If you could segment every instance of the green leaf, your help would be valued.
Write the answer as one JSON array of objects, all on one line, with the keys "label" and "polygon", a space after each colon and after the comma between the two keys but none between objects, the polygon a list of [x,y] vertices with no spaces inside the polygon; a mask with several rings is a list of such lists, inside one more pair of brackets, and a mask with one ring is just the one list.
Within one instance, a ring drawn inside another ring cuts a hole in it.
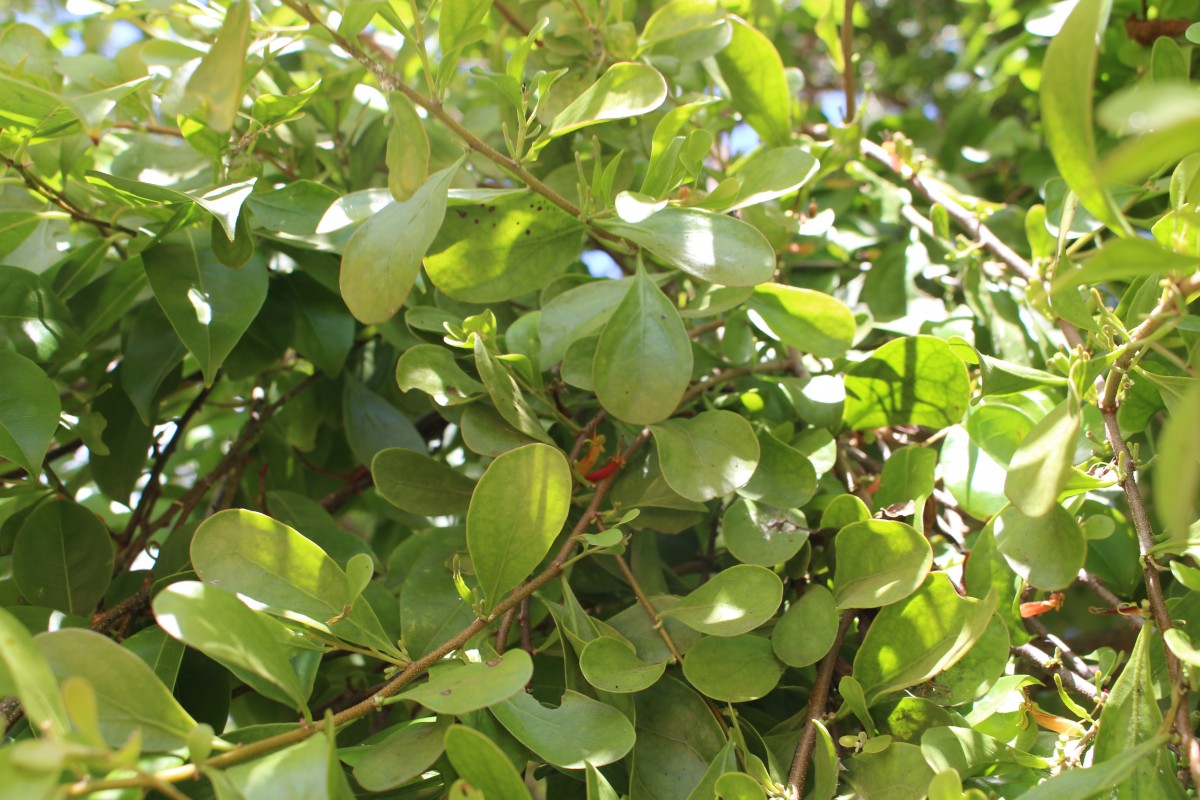
[{"label": "green leaf", "polygon": [[[1158,439],[1158,462],[1154,471],[1155,501],[1168,538],[1183,538],[1187,529],[1200,515],[1200,462],[1197,458],[1200,448],[1200,415],[1184,411],[1176,414],[1169,414]],[[1194,409],[1200,407],[1200,380],[1192,379],[1184,396],[1179,402],[1179,409]]]},{"label": "green leaf", "polygon": [[223,775],[240,795],[232,797],[220,796],[218,800],[235,800],[250,799],[281,800],[285,798],[311,798],[315,800],[348,800],[354,796],[335,753],[333,725],[325,730],[299,743],[246,763],[237,765],[221,773],[207,767],[201,768],[215,785],[220,785],[214,776]]},{"label": "green leaf", "polygon": [[834,599],[830,591],[819,584],[811,584],[805,590],[802,596],[790,606],[777,622],[771,633],[771,640],[775,655],[788,666],[803,667],[816,663],[829,651],[835,641],[839,620]]},{"label": "green leaf", "polygon": [[834,598],[839,609],[862,608],[876,608],[889,605],[909,596],[924,583],[933,563],[932,550],[927,540],[911,526],[897,521],[871,520],[853,523],[842,528],[834,540],[837,562],[833,585]]},{"label": "green leaf", "polygon": [[569,465],[559,449],[540,444],[532,444],[504,454],[495,459],[481,477],[472,495],[467,516],[467,542],[474,568],[489,608],[494,608],[515,587],[529,576],[540,563],[561,531],[569,509],[572,484]]},{"label": "green leaf", "polygon": [[974,700],[984,695],[1004,673],[1010,656],[1011,639],[1007,625],[999,615],[994,615],[983,634],[961,660],[937,677],[935,689],[938,701],[946,705],[957,705]]},{"label": "green leaf", "polygon": [[312,236],[325,213],[339,197],[335,190],[316,181],[299,180],[272,191],[252,194],[246,201],[246,206],[253,211],[255,222],[267,231],[301,237]]},{"label": "green leaf", "polygon": [[405,392],[416,389],[429,395],[434,402],[442,406],[456,405],[469,402],[477,398],[486,391],[483,385],[465,372],[457,363],[452,352],[446,348],[434,345],[415,345],[401,355],[396,367],[396,379],[398,387]]},{"label": "green leaf", "polygon": [[1122,235],[1131,233],[1128,223],[1101,181],[1098,173],[1093,122],[1093,85],[1096,77],[1097,45],[1106,27],[1111,7],[1111,0],[1080,0],[1058,34],[1047,49],[1043,63],[1040,97],[1041,113],[1047,145],[1062,176],[1085,208],[1100,221]]},{"label": "green leaf", "polygon": [[603,775],[592,764],[587,764],[585,768],[586,772],[587,800],[620,800],[620,796]]},{"label": "green leaf", "polygon": [[531,695],[523,692],[491,707],[491,712],[512,735],[546,762],[565,769],[583,769],[585,765],[602,766],[621,760],[635,744],[635,730],[629,719],[617,709],[578,693],[567,690],[558,708],[547,708]]},{"label": "green leaf", "polygon": [[480,25],[484,20],[491,6],[491,0],[448,0],[442,4],[438,32],[439,42],[442,52],[448,54],[469,44],[480,38]]},{"label": "green leaf", "polygon": [[919,684],[956,663],[983,634],[996,607],[996,595],[990,592],[984,600],[960,597],[945,573],[936,572],[929,575],[919,590],[900,601],[884,607],[873,622],[854,660],[853,675],[863,685],[869,704],[888,693]]},{"label": "green leaf", "polygon": [[869,358],[851,367],[845,378],[846,397],[843,416],[846,427],[857,430],[885,427],[902,424],[916,424],[938,429],[951,426],[961,419],[968,406],[970,389],[966,368],[945,342],[932,336],[915,336],[894,340],[878,348]]},{"label": "green leaf", "polygon": [[562,292],[543,304],[538,322],[538,338],[540,345],[539,362],[545,367],[561,362],[573,342],[599,333],[628,292],[634,278],[623,278],[618,280],[600,280],[588,282]]},{"label": "green leaf", "polygon": [[699,692],[713,699],[726,702],[746,702],[762,698],[774,689],[786,668],[775,656],[769,638],[747,634],[730,637],[704,637],[689,649],[683,664],[684,675]]},{"label": "green leaf", "polygon": [[266,505],[277,520],[300,532],[315,543],[339,564],[345,564],[358,553],[374,557],[372,549],[367,543],[353,533],[342,528],[334,518],[319,502],[299,493],[283,490],[269,490],[266,495]]},{"label": "green leaf", "polygon": [[37,506],[24,520],[17,535],[13,550],[13,573],[22,594],[30,603],[90,617],[112,580],[114,549],[108,529],[96,514],[75,502],[56,498]]},{"label": "green leaf", "polygon": [[858,797],[868,800],[876,798],[887,798],[891,800],[923,800],[934,774],[926,762],[920,748],[915,745],[896,742],[879,752],[862,752],[846,761],[845,781]]},{"label": "green leaf", "polygon": [[156,298],[182,341],[199,362],[207,385],[211,385],[219,368],[255,318],[266,299],[268,287],[268,273],[265,261],[256,256],[238,270],[227,268],[217,260],[207,239],[194,228],[190,228],[177,236],[161,242],[144,252],[143,259],[147,276]]},{"label": "green leaf", "polygon": [[34,476],[38,475],[51,438],[58,427],[61,404],[56,386],[37,365],[21,355],[5,350],[0,350],[0,457],[8,459]]},{"label": "green leaf", "polygon": [[1045,517],[1058,503],[1058,498],[1070,478],[1081,422],[1079,401],[1072,396],[1063,401],[1038,421],[1020,443],[1010,462],[1003,490],[1012,504],[1028,517]]},{"label": "green leaf", "polygon": [[522,389],[504,361],[492,354],[481,337],[476,336],[474,342],[474,353],[476,366],[485,387],[501,417],[517,431],[524,435],[549,444],[554,442],[543,429],[537,416],[526,400]]},{"label": "green leaf", "polygon": [[786,196],[804,186],[817,172],[820,163],[810,153],[799,147],[792,146],[759,150],[732,174],[740,183],[736,196],[731,204],[723,203],[716,207],[701,203],[706,207],[721,211],[731,211]]},{"label": "green leaf", "polygon": [[158,302],[151,300],[142,304],[135,316],[119,374],[121,386],[143,423],[148,426],[155,424],[159,390],[170,375],[174,373],[187,352],[187,348],[178,337]]},{"label": "green leaf", "polygon": [[997,739],[970,728],[950,726],[926,730],[920,739],[920,747],[927,763],[937,772],[953,768],[962,778],[973,777],[996,765],[1019,766],[1031,769],[1048,769],[1052,763],[1048,760],[1012,747]]},{"label": "green leaf", "polygon": [[[78,354],[82,343],[72,321],[70,311],[44,278],[27,270],[14,267],[0,266],[0,348],[12,350],[29,359],[41,363],[55,363],[69,360]],[[0,214],[0,229],[4,225]]]},{"label": "green leaf", "polygon": [[718,797],[728,800],[765,800],[766,796],[761,783],[748,774],[739,772],[727,772],[718,778],[715,785],[715,789],[718,793]]},{"label": "green leaf", "polygon": [[579,657],[579,666],[586,680],[593,686],[606,692],[621,693],[637,692],[649,688],[661,678],[666,668],[666,661],[647,663],[641,660],[632,646],[623,640],[608,636],[600,636],[587,643]]},{"label": "green leaf", "polygon": [[24,625],[4,608],[0,608],[0,662],[14,691],[31,723],[38,729],[60,739],[65,738],[72,727],[53,672]]},{"label": "green leaf", "polygon": [[376,489],[384,499],[405,511],[428,516],[437,515],[458,515],[467,512],[475,482],[444,464],[420,453],[400,448],[388,448],[376,454],[371,467]]},{"label": "green leaf", "polygon": [[1155,754],[1168,740],[1168,734],[1161,734],[1134,747],[1125,749],[1111,759],[1088,768],[1078,768],[1065,771],[1036,786],[1022,795],[1022,800],[1086,800],[1102,795],[1109,797],[1113,791],[1113,787],[1119,785],[1138,768],[1141,762]]},{"label": "green leaf", "polygon": [[1082,285],[1092,285],[1110,281],[1128,281],[1140,277],[1155,277],[1173,274],[1190,274],[1200,266],[1200,261],[1193,255],[1173,252],[1150,240],[1137,237],[1110,242],[1098,250],[1077,269],[1061,269],[1055,277],[1052,291],[1056,293]]},{"label": "green leaf", "polygon": [[632,797],[662,800],[688,800],[689,794],[705,777],[710,765],[722,751],[726,740],[715,718],[701,697],[675,678],[666,677],[649,690],[635,694],[637,737],[633,752],[633,764],[630,786]]},{"label": "green leaf", "polygon": [[346,573],[314,543],[296,531],[267,516],[246,510],[226,510],[213,515],[200,524],[191,542],[191,557],[196,573],[205,583],[242,595],[265,605],[272,613],[359,644],[368,645],[386,653],[398,655],[368,603],[352,597]]},{"label": "green leaf", "polygon": [[740,219],[700,209],[669,206],[637,222],[628,222],[617,219],[599,219],[595,221],[597,227],[633,242],[653,254],[664,263],[677,268],[701,280],[726,286],[756,286],[770,280],[776,266],[774,251],[770,243],[758,229]]},{"label": "green leaf", "polygon": [[150,752],[169,750],[185,746],[187,735],[197,723],[180,705],[145,662],[106,637],[89,630],[68,628],[35,636],[33,640],[60,682],[74,676],[88,680],[95,692],[98,706],[100,732],[109,746],[118,748],[139,731],[143,749]]},{"label": "green leaf", "polygon": [[658,108],[667,97],[667,83],[658,71],[644,64],[627,62],[615,63],[598,79],[555,117],[547,132],[548,137],[557,137],[590,125],[612,120],[642,116]]},{"label": "green leaf", "polygon": [[293,343],[295,349],[329,377],[339,375],[354,342],[355,324],[338,295],[319,285],[317,281],[304,274],[295,274],[284,283],[289,291],[295,313],[295,325]]},{"label": "green leaf", "polygon": [[285,644],[290,635],[285,626],[260,612],[253,611],[229,592],[194,581],[183,581],[169,585],[154,598],[153,609],[158,625],[173,637],[213,658],[259,694],[296,709],[305,709],[308,697],[289,661],[292,654]]},{"label": "green leaf", "polygon": [[486,796],[516,800],[530,800],[529,791],[504,752],[484,734],[461,725],[453,725],[445,734],[445,752],[458,774]]},{"label": "green leaf", "polygon": [[726,495],[748,483],[754,474],[760,455],[759,443],[750,425],[745,419],[730,411],[707,411],[690,418],[671,419],[651,426],[663,475],[669,485],[679,494],[694,501],[703,502]]},{"label": "green leaf", "polygon": [[[147,465],[147,454],[154,440],[153,428],[143,420],[125,393],[114,386],[93,402],[92,410],[102,416],[106,422],[102,438],[109,452],[105,455],[91,451],[89,458],[93,479],[104,494],[122,504],[129,506],[132,494]],[[169,341],[179,342],[173,333],[168,331]],[[126,367],[123,363],[118,373],[123,373]]]},{"label": "green leaf", "polygon": [[1084,565],[1087,553],[1087,539],[1073,514],[1058,506],[1053,506],[1046,514],[1036,517],[1026,515],[1016,507],[1006,508],[994,521],[995,544],[1012,570],[1029,584],[1039,589],[1050,591],[1063,589],[1071,585]]},{"label": "green leaf", "polygon": [[452,298],[469,303],[491,303],[503,301],[537,290],[578,260],[584,227],[577,219],[538,195],[528,191],[503,191],[484,200],[452,199],[437,237],[429,247],[425,268],[431,282]]},{"label": "green leaf", "polygon": [[772,617],[782,601],[782,583],[775,573],[763,567],[751,565],[736,565],[718,573],[673,606],[662,611],[662,616],[675,619],[702,633],[714,636],[735,636],[754,630]]},{"label": "green leaf", "polygon": [[813,749],[812,762],[813,786],[811,795],[805,795],[813,800],[833,800],[837,787],[839,765],[835,743],[822,721],[814,719],[813,723],[816,733],[816,742]]},{"label": "green leaf", "polygon": [[428,681],[405,692],[398,697],[414,700],[435,713],[458,716],[500,703],[523,691],[525,686],[533,678],[533,664],[528,654],[519,649],[507,651],[501,658],[484,662],[461,663],[435,667],[430,672]]},{"label": "green leaf", "polygon": [[354,777],[361,786],[369,791],[380,792],[398,787],[416,778],[429,769],[444,751],[444,737],[451,721],[449,717],[415,719],[393,728],[393,732],[383,741],[371,746],[365,754],[354,763],[353,770]]},{"label": "green leaf", "polygon": [[747,303],[749,319],[765,334],[789,346],[821,358],[838,358],[845,354],[857,337],[857,324],[851,311],[840,301],[824,293],[802,288],[774,283],[767,283],[755,287],[754,294]]},{"label": "green leaf", "polygon": [[[1156,701],[1151,659],[1151,641],[1155,635],[1152,625],[1142,626],[1128,661],[1110,690],[1100,715],[1099,725],[1093,749],[1093,763],[1097,765],[1113,760],[1132,747],[1153,739],[1161,728],[1163,716]],[[1160,781],[1176,782],[1170,766],[1171,760],[1165,751],[1160,751],[1156,759],[1140,761],[1129,776],[1115,787],[1112,796],[1115,800],[1130,800],[1141,797],[1170,796],[1161,786]]]},{"label": "green leaf", "polygon": [[726,509],[722,517],[722,534],[729,553],[743,563],[771,567],[789,560],[792,556],[796,555],[808,540],[809,533],[804,516],[798,511],[787,511],[759,505],[752,500],[738,499]]},{"label": "green leaf", "polygon": [[782,61],[775,47],[767,36],[738,17],[729,17],[734,29],[731,43],[715,56],[722,76],[730,92],[729,98],[734,108],[765,142],[774,146],[790,144],[793,128],[791,115],[792,99]]},{"label": "green leaf", "polygon": [[618,419],[641,425],[659,422],[669,417],[681,400],[691,378],[693,357],[690,340],[675,308],[640,267],[632,284],[601,332],[592,366],[596,395],[603,407]]},{"label": "green leaf", "polygon": [[396,201],[405,201],[415,193],[427,178],[430,155],[430,146],[423,122],[411,100],[399,92],[391,92],[388,99],[391,116],[391,128],[388,135],[386,154],[386,162],[388,170],[388,187]]},{"label": "green leaf", "polygon": [[475,619],[471,606],[460,597],[455,587],[452,572],[455,556],[466,556],[465,530],[461,527],[441,529],[418,535],[411,561],[400,590],[401,628],[405,649],[412,658],[419,658],[443,644]]},{"label": "green leaf", "polygon": [[186,649],[185,645],[170,636],[158,625],[145,628],[122,642],[121,646],[132,652],[147,663],[167,688],[174,691],[181,664]]},{"label": "green leaf", "polygon": [[811,500],[816,489],[816,472],[811,462],[803,453],[779,440],[769,432],[763,431],[757,436],[760,452],[758,463],[750,480],[737,490],[738,494],[746,498],[780,508],[799,508]]},{"label": "green leaf", "polygon": [[226,11],[225,19],[213,45],[192,74],[186,85],[186,94],[196,99],[204,109],[206,123],[217,132],[228,133],[234,125],[243,95],[243,70],[247,62],[246,54],[250,43],[250,3],[246,0],[235,0]]},{"label": "green leaf", "polygon": [[346,375],[342,404],[344,428],[347,442],[361,464],[370,465],[377,454],[387,448],[401,448],[422,453],[426,451],[426,443],[414,426],[399,410],[384,398],[371,390],[351,375]]},{"label": "green leaf", "polygon": [[421,263],[444,220],[450,182],[462,163],[460,159],[448,167],[432,175],[405,202],[392,201],[375,213],[355,231],[343,251],[339,281],[341,294],[352,314],[363,324],[379,324],[390,320],[405,302],[417,277]]},{"label": "green leaf", "polygon": [[889,459],[885,462],[879,486],[874,499],[878,507],[885,508],[898,503],[923,500],[933,494],[938,456],[937,451],[930,448],[915,446],[908,446],[894,451]]}]

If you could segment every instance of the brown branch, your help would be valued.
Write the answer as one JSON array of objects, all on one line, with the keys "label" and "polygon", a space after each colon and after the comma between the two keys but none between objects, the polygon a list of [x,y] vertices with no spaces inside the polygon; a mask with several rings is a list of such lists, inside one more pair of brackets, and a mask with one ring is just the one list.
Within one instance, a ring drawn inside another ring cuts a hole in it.
[{"label": "brown branch", "polygon": [[705,380],[698,381],[687,389],[676,408],[681,408],[689,402],[695,399],[708,390],[722,383],[762,372],[771,372],[786,371],[791,369],[791,360],[784,358],[732,368],[714,374]]},{"label": "brown branch", "polygon": [[150,603],[150,592],[154,584],[153,577],[148,575],[139,590],[96,617],[91,626],[92,630],[101,633],[105,633],[124,616],[139,612]]},{"label": "brown branch", "polygon": [[[1100,599],[1111,608],[1118,609],[1125,603],[1102,583],[1096,575],[1081,569],[1078,574],[1077,581],[1087,587]],[[1129,625],[1136,630],[1142,626],[1143,622],[1141,616],[1130,614],[1122,614],[1121,617],[1126,620]]]},{"label": "brown branch", "polygon": [[1065,686],[1095,704],[1098,699],[1098,693],[1094,685],[1070,669],[1060,660],[1056,660],[1029,643],[1011,648],[1011,652],[1040,669],[1043,673],[1051,675],[1058,674],[1062,679]]},{"label": "brown branch", "polygon": [[659,633],[672,657],[678,665],[683,663],[683,657],[666,629],[662,618],[652,604],[640,586],[627,562],[622,555],[616,554],[615,560],[633,591],[639,603],[646,612],[652,623],[652,627]]},{"label": "brown branch", "polygon": [[29,189],[61,209],[74,219],[93,226],[104,236],[108,236],[115,232],[121,232],[133,238],[139,235],[136,230],[99,219],[78,206],[62,191],[55,188],[40,178],[26,166],[6,156],[0,155],[0,162],[15,170],[22,178]]},{"label": "brown branch", "polygon": [[[76,438],[76,439],[56,447],[48,451],[42,462],[52,462],[66,455],[73,453],[83,445],[82,439]],[[17,468],[0,474],[0,480],[18,480],[27,476],[26,471],[22,468]]]},{"label": "brown branch", "polygon": [[789,787],[793,797],[800,797],[802,792],[815,742],[816,734],[815,722],[824,717],[831,687],[833,674],[843,639],[856,614],[855,610],[848,610],[843,613],[833,644],[821,662],[809,701],[806,713],[807,720],[799,741],[789,774]]},{"label": "brown branch", "polygon": [[531,33],[531,28],[516,16],[517,15],[500,0],[493,0],[492,7],[514,28],[521,33],[522,36],[527,36]]}]

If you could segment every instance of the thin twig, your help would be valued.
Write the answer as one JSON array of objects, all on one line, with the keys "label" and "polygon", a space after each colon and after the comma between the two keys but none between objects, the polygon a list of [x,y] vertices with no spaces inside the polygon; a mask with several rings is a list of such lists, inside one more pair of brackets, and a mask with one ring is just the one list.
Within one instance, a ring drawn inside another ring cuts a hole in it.
[{"label": "thin twig", "polygon": [[[1080,583],[1087,587],[1110,608],[1117,609],[1125,603],[1102,583],[1098,577],[1082,569],[1078,573],[1077,579]],[[1144,620],[1137,614],[1122,614],[1121,616],[1135,630],[1142,626]]]},{"label": "thin twig", "polygon": [[515,13],[504,3],[499,0],[493,0],[492,7],[515,29],[520,32],[522,36],[528,36],[531,31],[530,27],[517,17]]},{"label": "thin twig", "polygon": [[634,592],[636,598],[651,620],[653,628],[659,633],[676,664],[682,664],[683,657],[666,628],[662,618],[645,594],[623,555],[617,554],[614,559]]},{"label": "thin twig", "polygon": [[47,183],[26,166],[6,156],[0,155],[0,162],[16,171],[22,178],[29,189],[60,208],[77,221],[92,225],[105,237],[119,231],[133,238],[139,235],[136,230],[97,218],[74,203],[66,194]]},{"label": "thin twig", "polygon": [[505,651],[515,614],[515,609],[510,609],[501,619],[496,635],[494,648],[500,655]]},{"label": "thin twig", "polygon": [[1047,674],[1058,674],[1062,679],[1065,686],[1093,703],[1098,700],[1098,693],[1094,685],[1070,669],[1060,660],[1056,660],[1031,644],[1024,644],[1011,648],[1014,654],[1021,657]]},{"label": "thin twig", "polygon": [[789,787],[794,797],[800,797],[806,777],[809,763],[815,745],[816,729],[815,722],[825,716],[832,679],[842,642],[856,614],[855,610],[847,610],[842,615],[834,642],[821,662],[809,701],[806,713],[806,723],[801,735],[791,767],[789,775]]}]

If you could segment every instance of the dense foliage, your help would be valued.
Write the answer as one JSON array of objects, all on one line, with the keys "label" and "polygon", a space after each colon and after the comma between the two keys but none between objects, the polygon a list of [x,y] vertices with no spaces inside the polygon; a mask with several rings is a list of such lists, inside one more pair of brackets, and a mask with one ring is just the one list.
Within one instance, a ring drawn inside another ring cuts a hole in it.
[{"label": "dense foliage", "polygon": [[921,800],[1195,796],[1200,773],[1191,689],[1200,668],[1200,95],[1190,78],[1200,1],[956,2],[685,0],[69,0],[64,7],[19,2],[0,22],[0,719],[0,798],[476,798]]}]

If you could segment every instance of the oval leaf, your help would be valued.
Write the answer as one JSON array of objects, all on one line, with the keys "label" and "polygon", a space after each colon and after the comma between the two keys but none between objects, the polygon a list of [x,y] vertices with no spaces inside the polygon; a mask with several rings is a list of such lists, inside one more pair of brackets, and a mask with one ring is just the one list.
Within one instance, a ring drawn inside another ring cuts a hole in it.
[{"label": "oval leaf", "polygon": [[381,496],[400,509],[416,514],[427,515],[457,515],[467,512],[475,482],[439,461],[417,452],[400,448],[388,448],[376,454],[371,467],[376,489]]},{"label": "oval leaf", "polygon": [[506,652],[501,658],[485,662],[449,664],[431,669],[428,681],[403,693],[400,697],[413,700],[439,714],[460,715],[499,703],[524,690],[525,686],[533,677],[533,662],[525,651],[517,649]]},{"label": "oval leaf", "polygon": [[769,567],[785,562],[797,553],[808,540],[809,533],[804,515],[797,511],[786,511],[760,505],[750,500],[739,499],[727,508],[722,518],[722,531],[726,546],[730,553],[742,563]]},{"label": "oval leaf", "polygon": [[594,83],[554,118],[548,132],[549,136],[556,137],[590,125],[610,120],[639,116],[654,111],[667,97],[667,85],[663,76],[650,66],[638,63],[622,62],[613,65]]},{"label": "oval leaf", "polygon": [[928,541],[912,526],[896,521],[869,520],[850,524],[842,528],[835,538],[837,562],[833,586],[834,595],[838,609],[861,608],[876,608],[893,603],[909,595],[922,585],[932,566],[933,554]]},{"label": "oval leaf", "polygon": [[797,602],[792,604],[780,618],[772,631],[771,640],[775,655],[786,664],[793,667],[803,667],[817,662],[828,652],[836,637],[839,620],[833,596],[828,589],[818,584],[811,584]]},{"label": "oval leaf", "polygon": [[446,754],[458,774],[486,796],[516,800],[531,800],[529,791],[504,752],[484,734],[462,725],[454,725],[446,732],[444,741]]},{"label": "oval leaf", "polygon": [[1009,464],[1003,491],[1011,502],[1027,516],[1040,517],[1047,515],[1058,503],[1058,497],[1070,477],[1081,422],[1079,402],[1070,396],[1038,421],[1020,443]]},{"label": "oval leaf", "polygon": [[546,445],[533,444],[505,453],[494,460],[476,485],[467,514],[467,544],[475,571],[489,608],[503,600],[510,590],[528,577],[543,559],[561,530],[569,509],[572,484],[569,464],[560,450]]},{"label": "oval leaf", "polygon": [[759,699],[774,689],[786,667],[775,656],[769,639],[751,634],[731,637],[705,637],[690,648],[683,663],[683,674],[695,688],[708,697],[725,702],[745,702]]},{"label": "oval leaf", "polygon": [[759,443],[748,421],[731,411],[707,411],[689,419],[673,419],[651,426],[663,475],[672,489],[688,499],[703,502],[725,495],[747,484],[753,475],[760,458]]},{"label": "oval leaf", "polygon": [[353,766],[354,778],[368,791],[379,792],[399,787],[424,773],[444,752],[444,737],[449,725],[450,717],[416,719],[403,725],[383,741],[370,747]]},{"label": "oval leaf", "polygon": [[531,695],[522,692],[503,702],[491,707],[491,712],[512,735],[546,762],[565,769],[583,769],[585,765],[602,766],[618,761],[632,749],[635,739],[634,727],[625,715],[613,707],[572,691],[567,691],[563,696],[561,705],[554,709],[545,707]]},{"label": "oval leaf", "polygon": [[789,346],[822,358],[837,358],[845,354],[857,336],[857,324],[853,314],[845,304],[830,295],[813,290],[767,282],[754,288],[754,294],[747,303],[749,318],[764,333]]},{"label": "oval leaf", "polygon": [[602,406],[615,417],[634,424],[643,425],[662,421],[672,414],[687,388],[692,372],[692,349],[686,330],[675,308],[641,268],[628,291],[601,332],[593,364],[593,378],[596,394]]},{"label": "oval leaf", "polygon": [[770,243],[758,229],[736,218],[699,209],[669,206],[637,223],[630,223],[615,219],[598,220],[594,223],[601,228],[631,241],[652,253],[665,263],[704,281],[729,286],[755,286],[769,280],[776,269],[775,254]]},{"label": "oval leaf", "polygon": [[1048,591],[1064,589],[1074,582],[1087,557],[1087,538],[1073,515],[1061,507],[1055,506],[1041,517],[1028,516],[1016,507],[1006,508],[994,521],[995,544],[1011,569],[1024,580],[1036,588]]},{"label": "oval leaf", "polygon": [[702,633],[717,636],[734,636],[751,631],[771,618],[782,601],[782,582],[774,572],[763,567],[751,565],[738,565],[722,571],[671,607],[662,612],[662,616],[673,618]]},{"label": "oval leaf", "polygon": [[917,336],[896,339],[880,347],[868,358],[852,367],[845,377],[846,398],[842,417],[847,427],[858,430],[905,424],[917,424],[939,429],[955,424],[962,418],[970,400],[970,384],[965,366],[943,340],[930,336]]},{"label": "oval leaf", "polygon": [[16,353],[0,349],[0,414],[0,456],[15,463],[31,475],[38,475],[51,437],[57,429],[62,405],[55,385],[35,363]]},{"label": "oval leaf", "polygon": [[664,673],[667,662],[646,663],[639,659],[633,647],[625,642],[609,636],[600,636],[589,642],[579,655],[579,666],[584,676],[591,685],[604,691],[616,693],[627,693],[641,691],[653,685]]},{"label": "oval leaf", "polygon": [[[71,729],[71,724],[54,674],[25,626],[5,609],[0,608],[0,661],[5,675],[12,683],[6,689],[14,691],[30,721],[39,729],[59,738],[66,737]],[[0,718],[0,723],[7,724],[7,720]]]},{"label": "oval leaf", "polygon": [[110,585],[114,560],[114,548],[108,529],[95,513],[69,500],[53,499],[38,506],[26,517],[17,534],[13,552],[13,573],[21,593],[30,603],[86,616],[90,616]]}]

